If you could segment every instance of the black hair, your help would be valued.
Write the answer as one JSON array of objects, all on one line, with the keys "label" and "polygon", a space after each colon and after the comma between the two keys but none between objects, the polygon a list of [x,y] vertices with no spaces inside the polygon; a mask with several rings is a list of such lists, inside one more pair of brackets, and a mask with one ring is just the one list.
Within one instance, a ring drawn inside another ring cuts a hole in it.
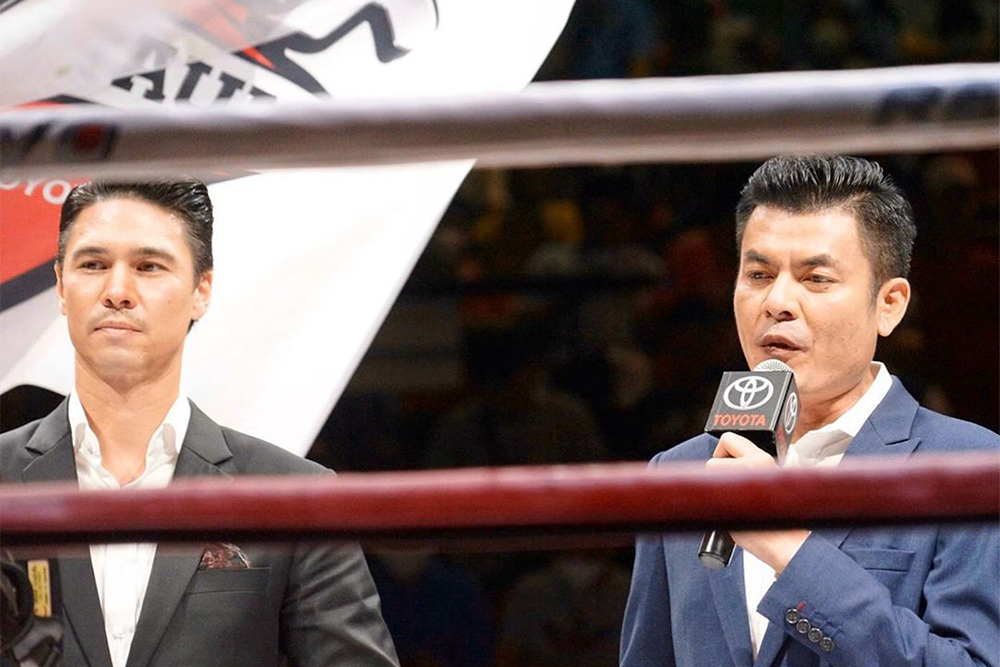
[{"label": "black hair", "polygon": [[56,261],[59,268],[63,265],[68,238],[74,221],[84,209],[99,202],[120,198],[132,198],[152,204],[179,216],[185,223],[187,241],[193,257],[195,279],[196,283],[203,274],[213,268],[212,241],[213,209],[206,185],[201,181],[118,182],[93,181],[76,186],[69,194],[62,207],[59,228],[58,247]]},{"label": "black hair", "polygon": [[783,156],[770,159],[756,170],[743,189],[736,210],[736,234],[737,252],[741,252],[743,234],[749,218],[758,206],[769,206],[793,213],[809,213],[839,208],[853,215],[857,221],[863,250],[873,269],[873,295],[877,295],[879,288],[890,278],[908,276],[916,230],[911,207],[901,191],[875,162],[856,157],[819,155],[815,156]]}]

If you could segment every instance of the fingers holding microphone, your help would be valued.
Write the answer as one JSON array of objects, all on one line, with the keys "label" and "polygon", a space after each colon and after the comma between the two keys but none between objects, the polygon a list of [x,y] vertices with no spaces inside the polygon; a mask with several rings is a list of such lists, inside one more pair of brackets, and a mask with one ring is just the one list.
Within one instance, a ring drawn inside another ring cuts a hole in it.
[{"label": "fingers holding microphone", "polygon": [[[730,531],[730,535],[735,543],[767,564],[779,575],[810,534],[808,530],[794,529],[778,531]],[[712,458],[706,462],[706,467],[714,470],[761,469],[776,467],[775,459],[748,439],[736,433],[726,432],[721,435]]]},{"label": "fingers holding microphone", "polygon": [[725,432],[720,437],[712,458],[707,461],[706,466],[715,469],[740,468],[763,468],[772,467],[776,465],[773,457],[745,437],[733,432]]}]

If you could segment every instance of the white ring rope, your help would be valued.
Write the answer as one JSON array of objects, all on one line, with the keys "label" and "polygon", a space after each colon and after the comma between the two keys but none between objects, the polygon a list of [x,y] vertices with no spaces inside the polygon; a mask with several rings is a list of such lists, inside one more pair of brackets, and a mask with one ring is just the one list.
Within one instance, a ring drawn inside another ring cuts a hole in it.
[{"label": "white ring rope", "polygon": [[539,83],[519,93],[424,99],[359,100],[312,103],[258,103],[239,108],[172,107],[128,112],[93,106],[13,110],[0,113],[0,178],[204,174],[217,170],[363,165],[477,158],[479,166],[504,167],[655,161],[724,161],[759,159],[783,152],[851,152],[874,153],[990,148],[1000,145],[1000,63],[823,72],[803,72],[660,79]]}]

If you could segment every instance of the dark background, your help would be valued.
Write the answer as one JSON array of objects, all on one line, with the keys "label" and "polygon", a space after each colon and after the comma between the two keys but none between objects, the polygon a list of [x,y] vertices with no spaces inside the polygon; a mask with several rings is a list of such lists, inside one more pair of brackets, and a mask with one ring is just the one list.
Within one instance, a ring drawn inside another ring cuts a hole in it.
[{"label": "dark background", "polygon": [[[745,368],[732,320],[731,301],[736,262],[732,214],[742,186],[755,164],[665,164],[602,168],[475,171],[461,188],[373,346],[318,439],[311,456],[339,470],[383,470],[466,465],[644,459],[701,431],[722,371]],[[537,78],[544,80],[709,74],[806,69],[834,69],[997,59],[996,2],[667,2],[578,0],[568,27]],[[406,665],[617,665],[618,633],[633,553],[627,550],[372,556],[386,614]],[[904,322],[891,338],[882,340],[877,355],[924,405],[998,430],[998,270],[998,153],[990,152],[875,156],[912,200],[919,231],[911,278],[915,296]],[[444,572],[465,582],[460,601],[431,586]],[[422,574],[392,574],[406,561]]]},{"label": "dark background", "polygon": [[[308,456],[340,471],[368,471],[483,465],[642,460],[701,431],[721,372],[745,367],[732,322],[731,292],[736,266],[732,216],[740,188],[758,164],[638,165],[628,167],[475,171],[462,186],[382,329]],[[541,80],[711,74],[998,60],[996,1],[827,0],[813,3],[753,0],[578,0],[566,30],[537,77]],[[370,554],[386,617],[405,666],[548,665],[614,665],[631,559],[627,549],[471,554],[417,552]],[[998,269],[998,159],[997,151],[893,156],[874,155],[912,200],[919,231],[913,266],[914,301],[900,328],[880,345],[877,355],[926,406],[998,430]],[[39,390],[18,388],[2,396],[2,430],[49,411],[58,397]]]}]

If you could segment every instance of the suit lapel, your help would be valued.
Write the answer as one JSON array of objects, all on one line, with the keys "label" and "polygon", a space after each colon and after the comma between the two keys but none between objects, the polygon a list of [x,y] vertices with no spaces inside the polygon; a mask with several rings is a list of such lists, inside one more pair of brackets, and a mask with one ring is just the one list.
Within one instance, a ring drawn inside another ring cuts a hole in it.
[{"label": "suit lapel", "polygon": [[[912,424],[919,406],[916,400],[906,391],[897,378],[893,378],[893,383],[889,391],[864,424],[845,452],[845,456],[909,456],[920,442],[919,438],[911,437]],[[842,545],[852,528],[848,526],[835,526],[814,531],[838,548]]]},{"label": "suit lapel", "polygon": [[[172,553],[170,548],[158,547],[126,667],[146,666],[150,661],[166,630],[201,559],[201,549]],[[187,433],[177,461],[174,478],[205,476],[229,476],[218,466],[232,457],[219,426],[212,421],[192,403],[192,411]]]},{"label": "suit lapel", "polygon": [[[58,557],[63,606],[81,650],[91,667],[112,667],[111,658],[107,643],[103,615],[92,566],[89,556],[76,557]],[[22,472],[23,482],[68,481],[77,482],[75,459],[67,413],[69,401],[65,401],[44,419],[25,447],[39,454]]]},{"label": "suit lapel", "polygon": [[63,605],[80,647],[88,662],[93,667],[111,667],[112,663],[107,641],[106,630],[90,555],[78,557],[60,557],[59,563]]},{"label": "suit lapel", "polygon": [[752,659],[748,614],[746,600],[742,549],[737,548],[729,566],[720,570],[709,570],[708,574],[711,592],[722,626],[724,636],[734,664],[738,667],[750,667]]},{"label": "suit lapel", "polygon": [[912,438],[911,433],[913,424],[919,405],[901,384],[897,378],[893,378],[893,384],[883,400],[872,413],[847,450],[846,455],[851,456],[865,455],[872,456],[908,456],[919,443],[919,438]]}]

